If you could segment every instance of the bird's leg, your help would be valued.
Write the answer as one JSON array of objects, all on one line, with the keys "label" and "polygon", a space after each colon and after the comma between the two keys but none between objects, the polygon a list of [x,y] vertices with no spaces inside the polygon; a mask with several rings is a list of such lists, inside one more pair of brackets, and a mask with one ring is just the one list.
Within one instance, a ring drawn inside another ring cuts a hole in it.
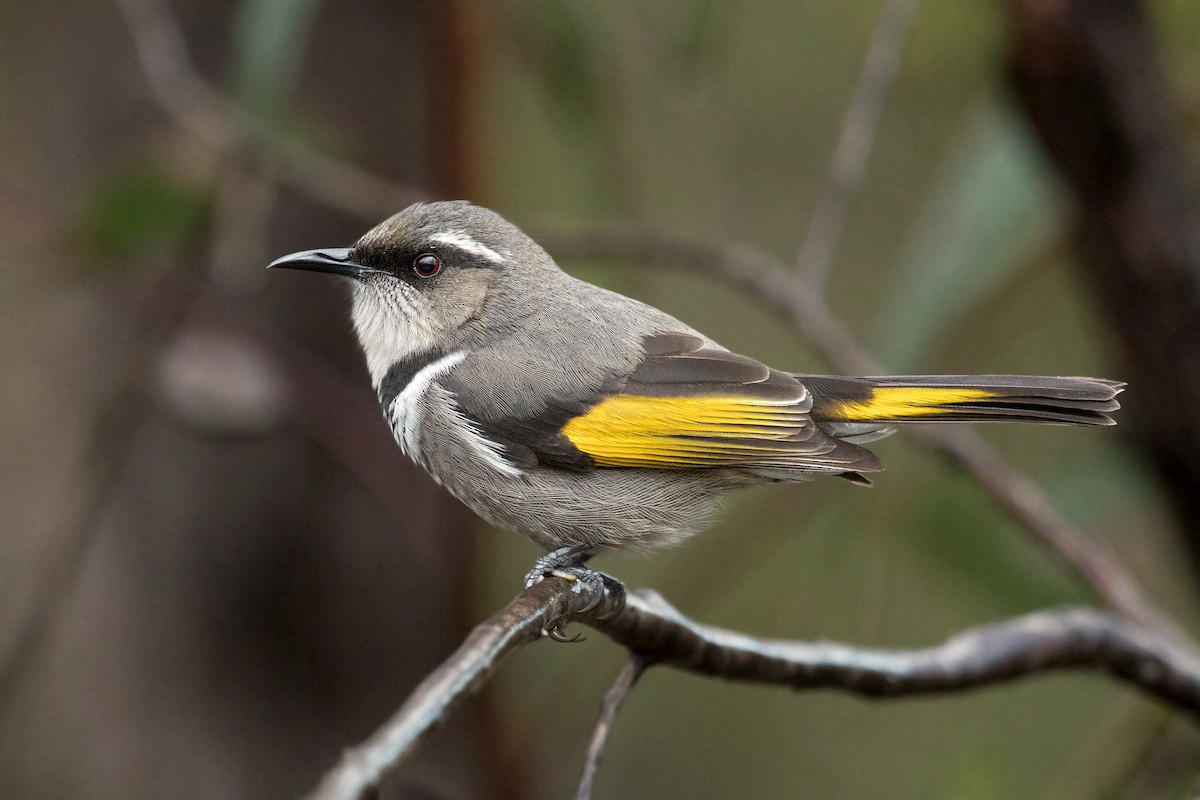
[{"label": "bird's leg", "polygon": [[575,545],[561,547],[545,554],[537,559],[533,567],[525,576],[524,583],[527,588],[540,582],[546,577],[554,575],[570,582],[590,579],[601,574],[586,567],[587,561],[596,554],[596,549],[588,545]]},{"label": "bird's leg", "polygon": [[[558,548],[538,558],[534,566],[525,577],[525,586],[530,587],[550,576],[558,577],[589,593],[591,598],[589,603],[579,612],[585,614],[596,608],[604,598],[606,593],[624,593],[624,586],[614,578],[587,567],[586,562],[596,554],[596,549],[585,544]],[[567,637],[563,624],[544,632],[555,641],[568,642],[582,641],[582,636]]]}]

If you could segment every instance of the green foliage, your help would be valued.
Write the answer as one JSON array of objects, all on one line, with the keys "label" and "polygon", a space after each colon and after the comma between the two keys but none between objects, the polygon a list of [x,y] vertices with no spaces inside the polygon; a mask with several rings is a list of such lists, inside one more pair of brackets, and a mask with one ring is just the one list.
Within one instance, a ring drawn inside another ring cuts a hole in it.
[{"label": "green foliage", "polygon": [[139,166],[118,171],[100,184],[86,200],[77,229],[81,245],[91,258],[88,262],[112,267],[130,265],[148,258],[178,255],[193,242],[200,231],[207,213],[210,197],[206,189],[184,181],[165,170],[148,166]]}]

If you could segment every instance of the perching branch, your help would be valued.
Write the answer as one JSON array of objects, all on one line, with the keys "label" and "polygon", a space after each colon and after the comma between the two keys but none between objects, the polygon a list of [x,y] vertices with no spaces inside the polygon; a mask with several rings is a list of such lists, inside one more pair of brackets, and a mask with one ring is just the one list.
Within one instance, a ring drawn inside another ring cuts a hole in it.
[{"label": "perching branch", "polygon": [[[656,593],[642,590],[626,597],[609,589],[597,598],[581,583],[549,578],[518,595],[501,613],[474,629],[462,646],[415,690],[398,712],[364,744],[349,751],[310,797],[314,800],[346,800],[367,797],[455,707],[480,688],[505,655],[540,638],[543,632],[572,621],[585,623],[645,661],[712,677],[806,690],[829,689],[866,697],[887,698],[932,695],[988,686],[1053,670],[1074,669],[1107,674],[1200,719],[1200,660],[1159,633],[1127,622],[1110,614],[1087,609],[1042,611],[960,633],[940,644],[923,650],[878,650],[825,642],[812,643],[764,639],[703,625],[687,618]],[[611,694],[601,725],[606,727],[637,673],[627,670]]]},{"label": "perching branch", "polygon": [[915,651],[874,650],[833,643],[808,643],[762,639],[706,626],[687,619],[654,592],[641,592],[628,598],[625,611],[609,621],[587,622],[631,650],[652,656],[656,662],[704,675],[739,681],[787,686],[797,690],[827,688],[870,697],[900,697],[962,691],[1052,670],[1075,668],[1106,673],[1195,716],[1200,717],[1200,661],[1163,635],[1104,612],[1083,608],[1035,612],[1005,622],[967,630],[934,647]]}]

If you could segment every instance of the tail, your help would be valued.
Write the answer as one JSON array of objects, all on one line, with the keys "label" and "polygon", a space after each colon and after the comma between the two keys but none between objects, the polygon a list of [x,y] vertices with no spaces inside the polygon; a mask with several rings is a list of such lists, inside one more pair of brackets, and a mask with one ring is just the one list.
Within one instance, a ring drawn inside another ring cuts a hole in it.
[{"label": "tail", "polygon": [[812,418],[816,421],[854,429],[856,423],[953,422],[1027,422],[1078,425],[1115,425],[1109,414],[1120,407],[1116,398],[1126,384],[1109,380],[1079,377],[1049,377],[1006,375],[981,375],[854,377],[795,375],[809,389],[813,397]]}]

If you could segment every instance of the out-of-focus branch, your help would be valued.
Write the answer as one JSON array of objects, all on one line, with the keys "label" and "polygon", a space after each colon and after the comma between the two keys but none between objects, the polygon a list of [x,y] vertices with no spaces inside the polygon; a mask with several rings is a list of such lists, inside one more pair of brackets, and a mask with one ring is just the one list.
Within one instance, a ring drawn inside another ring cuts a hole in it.
[{"label": "out-of-focus branch", "polygon": [[577,800],[590,800],[596,775],[616,716],[633,687],[649,665],[641,655],[634,653],[619,674],[606,696],[588,750],[584,768],[576,796]]},{"label": "out-of-focus branch", "polygon": [[[622,226],[610,226],[577,233],[548,233],[542,237],[555,253],[572,258],[614,258],[641,264],[652,263],[709,275],[732,283],[786,316],[814,349],[836,369],[850,374],[882,374],[886,371],[853,336],[803,278],[765,254],[743,245],[710,245]],[[1037,541],[1082,579],[1106,604],[1129,619],[1180,635],[1177,626],[1149,602],[1132,576],[1093,539],[1062,515],[1034,483],[1004,462],[980,437],[968,431],[930,425],[913,427],[913,433],[966,472]]]},{"label": "out-of-focus branch", "polygon": [[[887,698],[957,692],[1054,670],[1079,669],[1107,674],[1194,716],[1200,718],[1200,661],[1159,633],[1086,608],[1039,612],[963,632],[932,648],[910,651],[865,649],[837,643],[769,640],[698,624],[681,614],[656,593],[642,590],[627,597],[610,588],[597,598],[581,583],[549,578],[520,594],[499,614],[476,628],[462,646],[417,688],[398,712],[364,744],[349,751],[312,794],[313,800],[346,800],[367,797],[463,699],[478,691],[505,655],[571,620],[586,623],[645,660],[712,677],[790,687],[797,690],[832,689],[863,696]],[[606,726],[641,669],[629,667],[611,693],[601,724]]]},{"label": "out-of-focus branch", "polygon": [[1065,184],[1073,212],[1073,232],[1083,274],[1100,299],[1117,358],[1139,400],[1128,416],[1134,439],[1147,454],[1176,510],[1195,570],[1200,570],[1200,375],[1200,190],[1195,181],[1195,162],[1190,162],[1180,141],[1166,81],[1155,57],[1154,37],[1144,4],[1135,0],[1066,0],[1049,4],[1035,0],[1007,0],[1011,31],[1009,63],[1017,100]]},{"label": "out-of-focus branch", "polygon": [[153,101],[177,126],[227,155],[250,147],[280,182],[317,199],[330,207],[366,219],[381,219],[416,201],[427,198],[426,193],[399,184],[344,161],[334,159],[287,141],[250,136],[248,122],[235,104],[205,81],[191,63],[182,29],[161,0],[117,0]]},{"label": "out-of-focus branch", "polygon": [[597,621],[621,612],[625,600],[623,592],[604,589],[600,598],[593,597],[583,582],[568,583],[560,578],[548,578],[521,593],[497,615],[477,626],[455,653],[420,684],[391,719],[363,744],[347,751],[338,766],[328,773],[310,797],[314,800],[333,800],[337,798],[361,798],[377,787],[384,776],[410,754],[430,731],[439,724],[465,699],[479,690],[507,654],[586,614],[588,619]]},{"label": "out-of-focus branch", "polygon": [[815,288],[822,288],[842,237],[851,206],[865,174],[882,110],[899,67],[904,42],[916,15],[920,0],[888,0],[876,24],[862,64],[861,71],[842,122],[836,147],[822,191],[818,199],[797,257],[797,271]]}]

